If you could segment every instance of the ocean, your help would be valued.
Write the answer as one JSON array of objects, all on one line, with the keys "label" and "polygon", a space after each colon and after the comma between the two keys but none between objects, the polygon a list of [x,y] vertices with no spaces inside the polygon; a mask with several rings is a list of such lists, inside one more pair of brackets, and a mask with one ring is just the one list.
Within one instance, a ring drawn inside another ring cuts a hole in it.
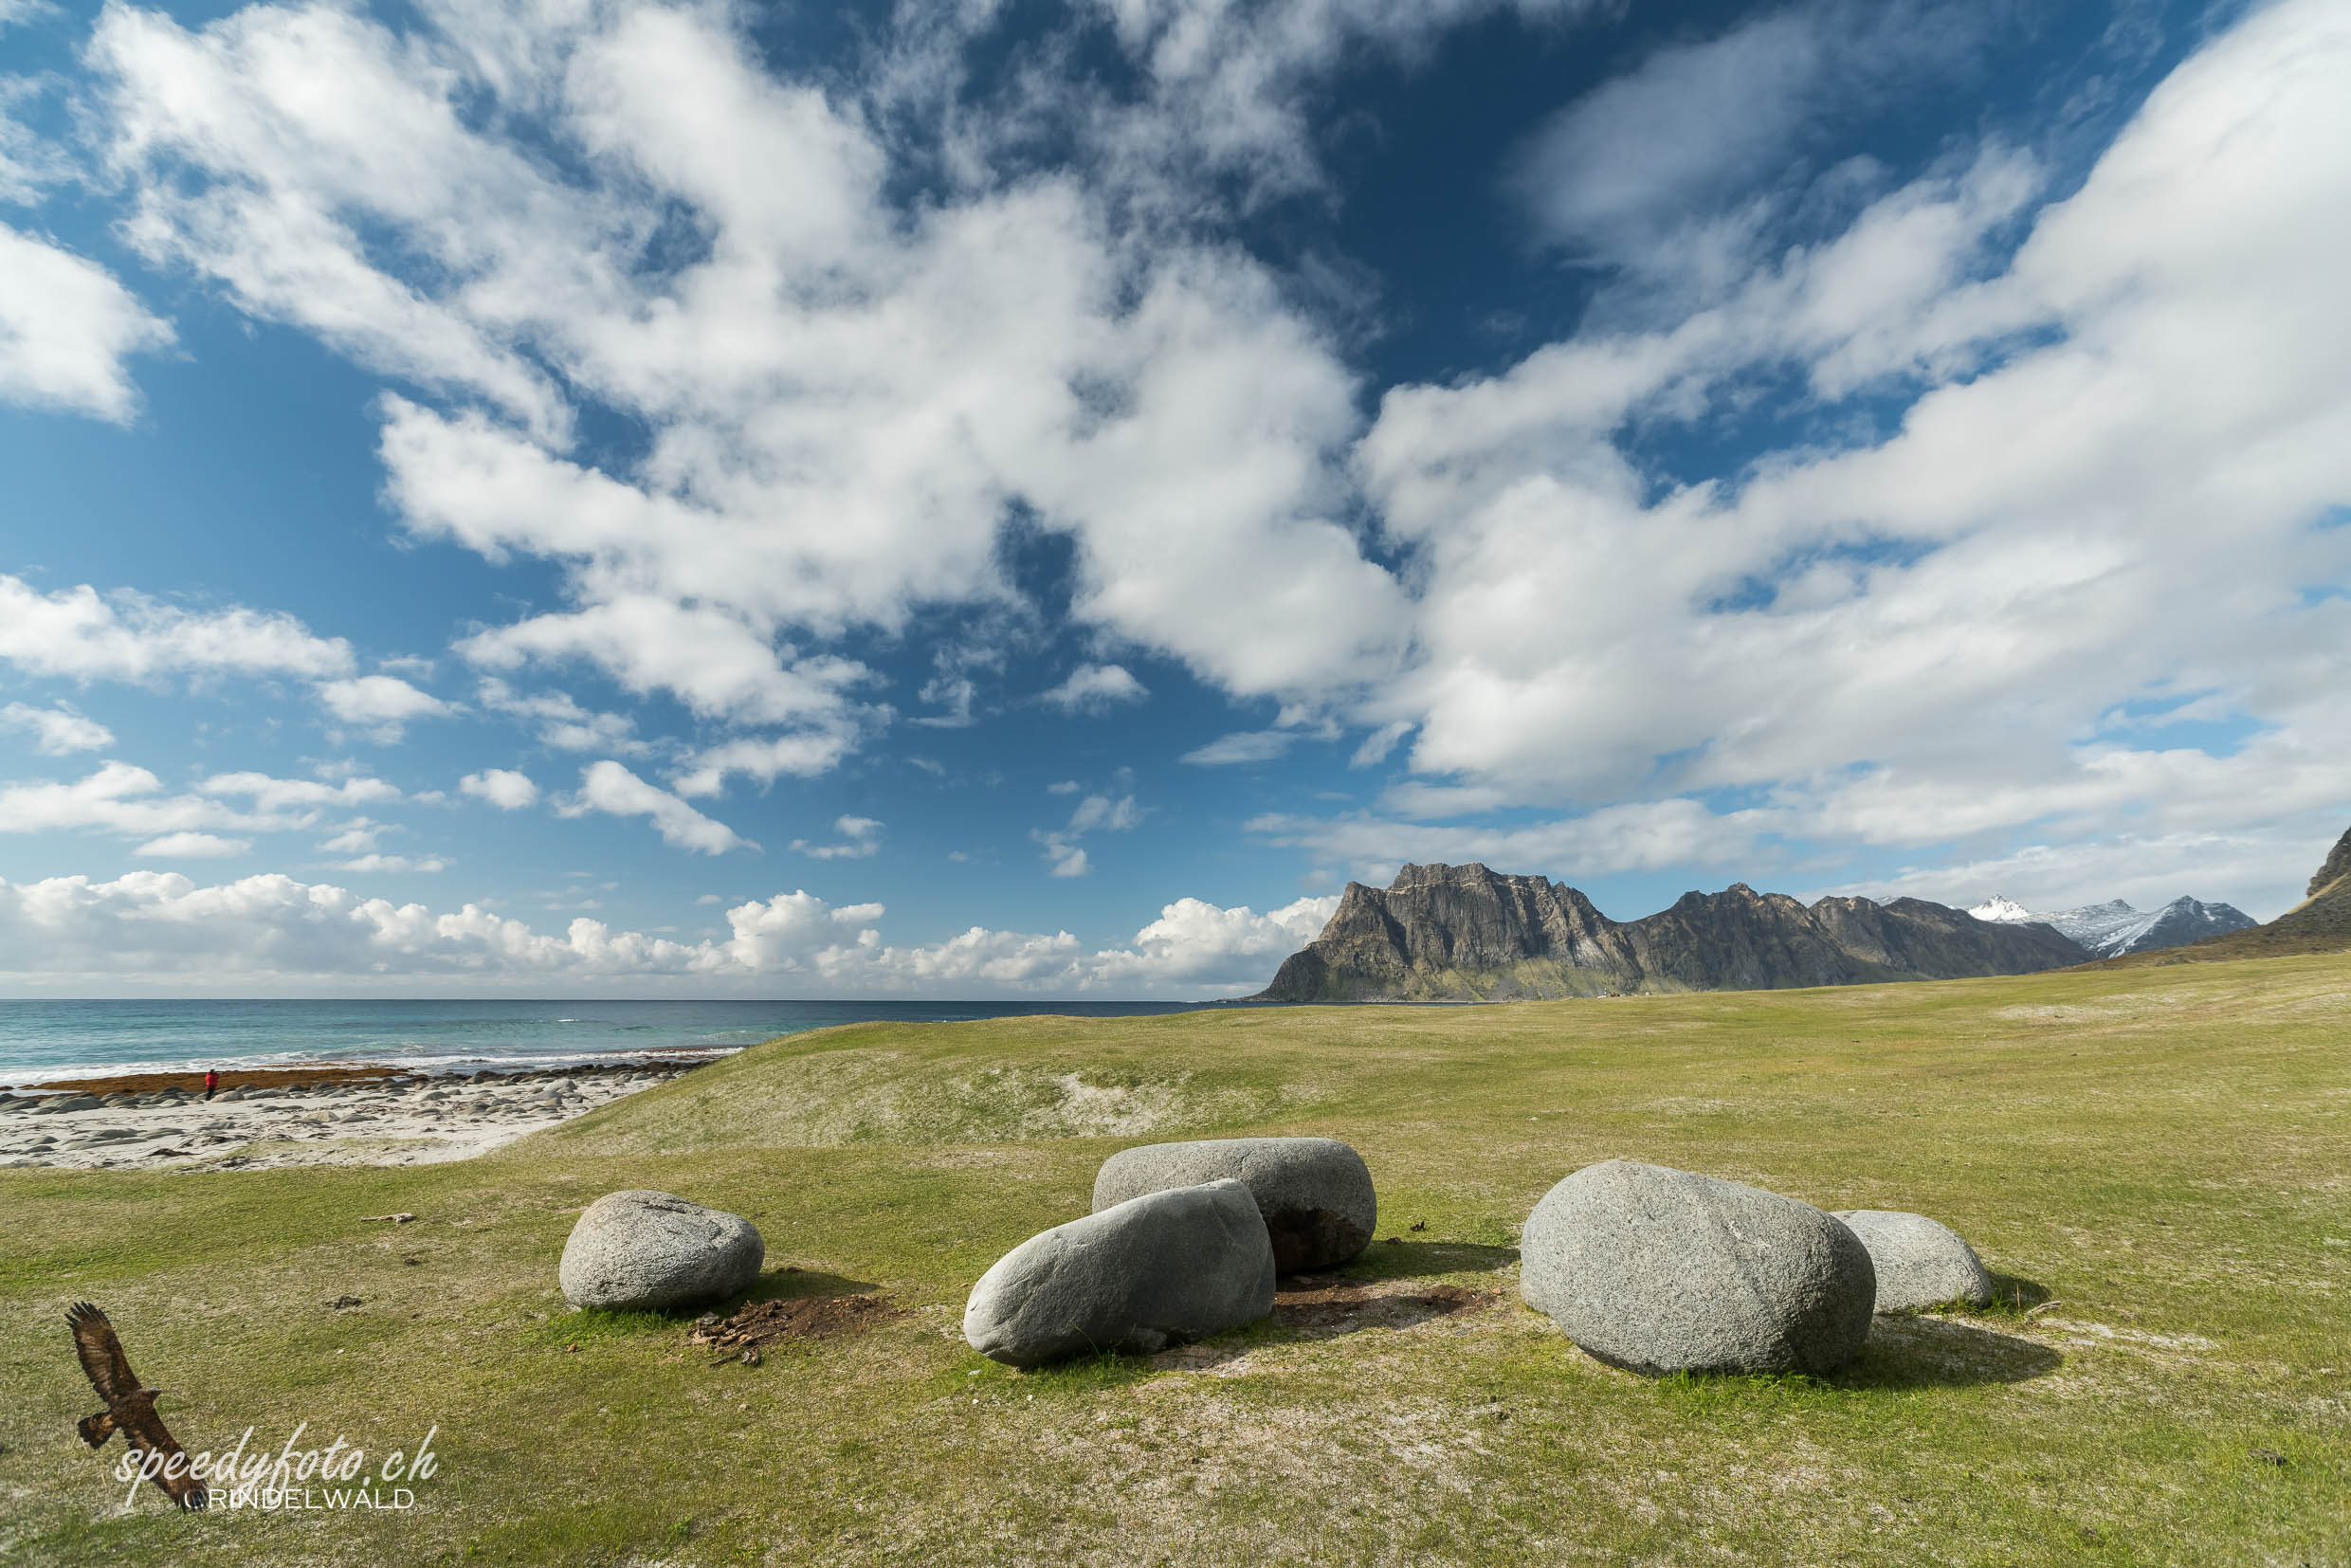
[{"label": "ocean", "polygon": [[888,1001],[293,1000],[0,1000],[0,1085],[12,1086],[110,1071],[200,1070],[208,1066],[292,1066],[341,1062],[439,1068],[488,1065],[519,1068],[619,1059],[649,1051],[723,1052],[789,1033],[860,1021],[957,1021],[1036,1014],[1086,1017],[1143,1016],[1195,1010],[1197,1003],[1111,1003]]}]

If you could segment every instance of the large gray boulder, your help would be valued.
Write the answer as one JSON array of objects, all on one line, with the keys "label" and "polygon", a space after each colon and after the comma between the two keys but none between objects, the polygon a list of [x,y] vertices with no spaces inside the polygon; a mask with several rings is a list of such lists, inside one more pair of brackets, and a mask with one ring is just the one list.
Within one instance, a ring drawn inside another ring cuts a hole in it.
[{"label": "large gray boulder", "polygon": [[1913,1311],[1958,1302],[1977,1308],[1991,1304],[1995,1292],[1991,1278],[1972,1248],[1952,1230],[1923,1214],[1886,1211],[1848,1211],[1834,1215],[1859,1237],[1870,1256],[1876,1281],[1875,1310],[1880,1313]]},{"label": "large gray boulder", "polygon": [[1235,1179],[1146,1194],[1038,1234],[1006,1254],[976,1283],[968,1301],[963,1334],[975,1350],[998,1361],[1026,1368],[1101,1349],[1146,1354],[1266,1318],[1273,1308],[1276,1270],[1267,1230],[1247,1187]]},{"label": "large gray boulder", "polygon": [[1371,1175],[1359,1155],[1344,1142],[1325,1138],[1253,1138],[1141,1145],[1114,1155],[1100,1169],[1093,1192],[1093,1209],[1097,1212],[1147,1194],[1226,1179],[1239,1180],[1248,1188],[1268,1231],[1277,1271],[1285,1274],[1337,1266],[1359,1254],[1375,1234],[1377,1203]]},{"label": "large gray boulder", "polygon": [[624,1309],[661,1309],[725,1298],[747,1287],[758,1274],[764,1256],[764,1240],[748,1219],[654,1190],[626,1190],[604,1195],[582,1212],[566,1243],[559,1266],[559,1283],[566,1297],[574,1306]]},{"label": "large gray boulder", "polygon": [[1877,1289],[1869,1253],[1850,1229],[1819,1209],[1752,1187],[1645,1163],[1613,1160],[1584,1168],[1559,1182],[1538,1203],[1522,1232],[1522,1295],[1529,1304],[1552,1317],[1581,1348],[1603,1361],[1651,1376],[1681,1371],[1719,1373],[1832,1372],[1852,1359],[1868,1335]]}]

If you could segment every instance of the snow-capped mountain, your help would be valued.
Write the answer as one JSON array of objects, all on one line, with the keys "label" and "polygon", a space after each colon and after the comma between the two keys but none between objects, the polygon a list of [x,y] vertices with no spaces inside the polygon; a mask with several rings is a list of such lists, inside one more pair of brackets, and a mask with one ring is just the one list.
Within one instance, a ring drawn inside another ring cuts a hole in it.
[{"label": "snow-capped mountain", "polygon": [[2183,895],[2155,912],[2141,912],[2122,900],[2054,913],[2033,912],[1996,893],[1990,899],[1966,912],[1978,920],[2002,923],[2037,922],[2050,926],[2099,957],[2183,945],[2256,924],[2251,917],[2226,903],[2207,903]]}]

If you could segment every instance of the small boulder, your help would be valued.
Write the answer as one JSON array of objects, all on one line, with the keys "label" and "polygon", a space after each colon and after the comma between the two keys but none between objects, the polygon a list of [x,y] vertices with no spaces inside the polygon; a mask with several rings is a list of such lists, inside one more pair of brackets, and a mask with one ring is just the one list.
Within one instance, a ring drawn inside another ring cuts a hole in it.
[{"label": "small boulder", "polygon": [[1958,1302],[1976,1308],[1990,1305],[1995,1296],[1993,1282],[1977,1256],[1960,1236],[1936,1220],[1921,1214],[1887,1211],[1849,1211],[1834,1215],[1860,1238],[1871,1257],[1876,1282],[1875,1309],[1878,1313],[1913,1311]]},{"label": "small boulder", "polygon": [[1605,1362],[1651,1376],[1682,1371],[1719,1373],[1831,1373],[1853,1358],[1868,1334],[1876,1288],[1869,1253],[1850,1229],[1819,1209],[1757,1188],[1639,1162],[1613,1160],[1583,1168],[1558,1183],[1538,1203],[1522,1232],[1522,1295],[1529,1304],[1552,1317],[1583,1350]]},{"label": "small boulder", "polygon": [[566,1297],[574,1306],[626,1309],[659,1309],[725,1297],[746,1288],[758,1274],[764,1255],[763,1238],[748,1219],[656,1191],[629,1190],[609,1194],[585,1209],[569,1235],[559,1265],[559,1283]]},{"label": "small boulder", "polygon": [[1275,1268],[1267,1230],[1247,1187],[1238,1180],[1221,1180],[1141,1196],[1033,1236],[1004,1256],[975,1285],[965,1311],[964,1335],[976,1351],[1001,1362],[1027,1368],[1102,1349],[1147,1354],[1265,1318],[1275,1303]]},{"label": "small boulder", "polygon": [[1248,1188],[1268,1231],[1277,1271],[1284,1274],[1335,1267],[1358,1255],[1374,1237],[1377,1202],[1371,1175],[1359,1155],[1347,1144],[1332,1139],[1300,1137],[1201,1140],[1139,1146],[1112,1156],[1101,1168],[1094,1187],[1093,1207],[1097,1213],[1143,1194],[1225,1179],[1237,1179]]}]

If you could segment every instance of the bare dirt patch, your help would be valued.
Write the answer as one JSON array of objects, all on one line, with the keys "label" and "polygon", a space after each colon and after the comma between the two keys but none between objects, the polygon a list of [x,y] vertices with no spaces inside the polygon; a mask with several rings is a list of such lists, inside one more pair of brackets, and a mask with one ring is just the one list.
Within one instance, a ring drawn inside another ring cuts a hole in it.
[{"label": "bare dirt patch", "polygon": [[1360,1284],[1301,1276],[1293,1276],[1278,1288],[1273,1320],[1282,1326],[1321,1337],[1371,1328],[1406,1328],[1491,1304],[1492,1294],[1457,1285],[1444,1285],[1398,1288],[1394,1282]]},{"label": "bare dirt patch", "polygon": [[903,1309],[874,1293],[764,1300],[754,1303],[723,1321],[713,1312],[699,1320],[685,1341],[690,1346],[722,1352],[754,1353],[775,1344],[831,1339],[866,1331],[902,1313]]}]

